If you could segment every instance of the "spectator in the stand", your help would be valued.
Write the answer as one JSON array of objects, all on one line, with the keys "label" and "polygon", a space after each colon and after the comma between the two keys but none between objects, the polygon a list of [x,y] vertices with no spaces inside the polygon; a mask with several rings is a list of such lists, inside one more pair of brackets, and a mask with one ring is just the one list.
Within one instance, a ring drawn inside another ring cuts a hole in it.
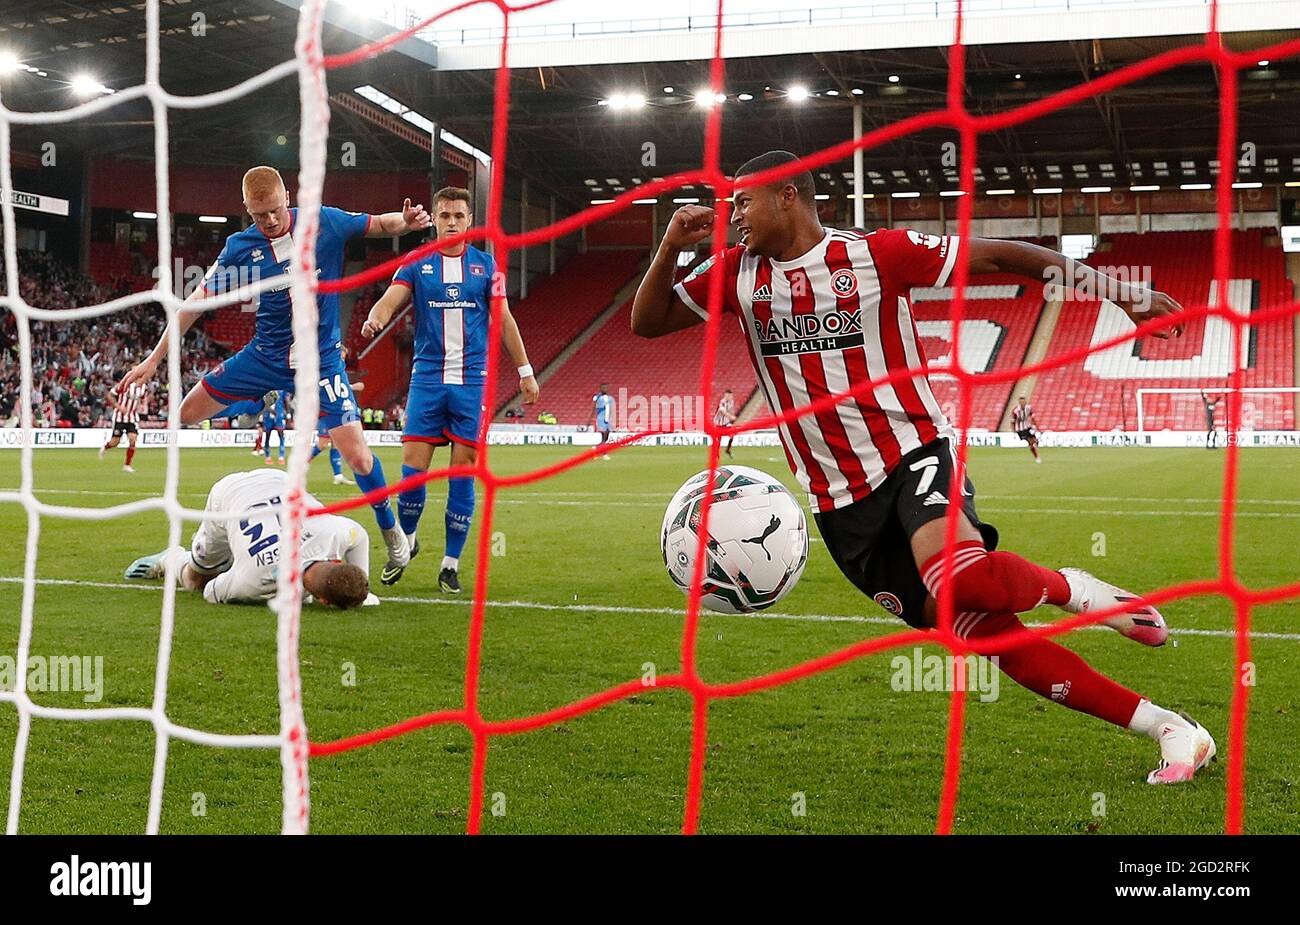
[{"label": "spectator in the stand", "polygon": [[[103,317],[64,322],[32,322],[32,416],[37,426],[55,426],[60,420],[80,424],[84,410],[96,427],[111,418],[112,400],[107,390],[140,355],[140,345],[157,341],[165,319],[155,306],[141,306]],[[61,310],[108,301],[130,290],[129,284],[100,285],[55,260],[51,255],[19,250],[19,293],[28,304],[50,310]],[[12,413],[2,420],[8,426],[17,426],[21,379],[16,322],[11,312],[0,315],[0,410]],[[186,389],[224,352],[202,336],[185,345],[186,356],[182,361]],[[149,402],[152,423],[157,423],[166,404],[166,390],[161,382],[150,383]]]}]

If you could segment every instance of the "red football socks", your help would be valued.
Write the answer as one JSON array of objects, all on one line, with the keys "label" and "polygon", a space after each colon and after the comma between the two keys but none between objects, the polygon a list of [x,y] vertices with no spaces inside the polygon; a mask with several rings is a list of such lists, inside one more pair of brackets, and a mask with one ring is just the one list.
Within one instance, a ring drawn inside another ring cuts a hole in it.
[{"label": "red football socks", "polygon": [[[958,542],[954,548],[951,581],[953,585],[954,606],[957,611],[993,613],[1019,613],[1031,610],[1043,603],[1062,605],[1070,600],[1070,590],[1065,578],[1058,572],[1032,563],[1010,552],[987,552],[978,540]],[[921,576],[931,595],[937,599],[944,574],[944,555],[940,552],[928,560],[921,568]]]},{"label": "red football socks", "polygon": [[[999,669],[1023,687],[1075,710],[1092,715],[1127,729],[1141,700],[1139,695],[1099,673],[1073,652],[1047,639],[1035,636],[1027,636],[1010,649],[994,653]],[[996,636],[1025,630],[1021,621],[1012,613],[996,613],[972,620],[976,615],[961,614],[955,626],[964,626],[964,636],[977,653],[989,647],[983,644]]]}]

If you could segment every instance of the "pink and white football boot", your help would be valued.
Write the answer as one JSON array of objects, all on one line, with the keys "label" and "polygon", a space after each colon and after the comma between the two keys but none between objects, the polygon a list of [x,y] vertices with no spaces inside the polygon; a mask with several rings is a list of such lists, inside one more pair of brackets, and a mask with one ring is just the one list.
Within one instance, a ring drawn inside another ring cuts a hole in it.
[{"label": "pink and white football boot", "polygon": [[1070,601],[1062,607],[1068,612],[1078,614],[1125,605],[1125,609],[1101,621],[1126,637],[1145,645],[1155,647],[1163,645],[1168,637],[1168,628],[1160,612],[1137,596],[1099,579],[1082,569],[1062,568],[1060,572],[1066,579],[1071,594]]},{"label": "pink and white football boot", "polygon": [[1194,773],[1216,758],[1217,752],[1215,742],[1206,729],[1184,714],[1179,714],[1186,722],[1185,726],[1170,722],[1163,723],[1158,731],[1158,739],[1161,749],[1161,760],[1158,766],[1148,774],[1147,782],[1154,785],[1179,783],[1191,780]]}]

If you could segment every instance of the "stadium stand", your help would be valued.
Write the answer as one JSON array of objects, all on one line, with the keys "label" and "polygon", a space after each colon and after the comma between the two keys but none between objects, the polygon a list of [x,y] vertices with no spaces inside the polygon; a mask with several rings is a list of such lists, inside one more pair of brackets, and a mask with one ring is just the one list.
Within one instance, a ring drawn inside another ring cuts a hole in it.
[{"label": "stadium stand", "polygon": [[[512,312],[519,326],[532,366],[540,374],[611,304],[620,289],[630,281],[645,257],[642,251],[611,250],[607,251],[591,251],[574,255],[551,276],[538,280],[527,298],[512,306]],[[494,402],[499,412],[513,402],[518,392],[518,376],[506,357],[499,365]],[[549,395],[552,387],[549,381],[544,394]],[[549,399],[542,402],[550,409]]]},{"label": "stadium stand", "polygon": [[251,304],[225,306],[214,311],[204,324],[210,338],[233,351],[242,347],[252,338],[256,314]]},{"label": "stadium stand", "polygon": [[134,264],[133,257],[128,249],[109,242],[99,242],[95,241],[90,244],[88,259],[88,273],[94,281],[102,285],[111,285],[130,274]]},{"label": "stadium stand", "polygon": [[[637,419],[625,422],[633,429],[703,426],[697,415],[711,418],[719,396],[725,388],[732,388],[739,410],[758,386],[742,333],[733,317],[723,317],[714,382],[714,393],[702,410],[691,406],[687,398],[698,391],[700,371],[696,358],[702,355],[705,328],[698,326],[651,341],[631,334],[631,302],[629,298],[546,383],[539,409],[553,413],[561,424],[590,424],[592,416],[592,399],[603,381],[618,400],[620,388],[640,401],[647,416],[639,427]],[[639,413],[630,401],[615,410],[617,426],[624,423],[624,415]],[[662,406],[657,399],[668,399]]]},{"label": "stadium stand", "polygon": [[[1140,388],[1223,388],[1231,358],[1230,329],[1217,318],[1193,321],[1180,339],[1143,338],[1136,355],[1131,344],[1090,357],[1089,361],[1045,372],[1039,377],[1032,400],[1038,421],[1047,430],[1136,430],[1136,390]],[[1156,232],[1111,235],[1087,261],[1092,267],[1150,268],[1150,282],[1190,309],[1207,303],[1212,288],[1213,232]],[[1247,281],[1229,292],[1238,310],[1260,310],[1289,302],[1291,287],[1280,246],[1265,241],[1270,232],[1254,229],[1232,232],[1232,278]],[[1244,387],[1290,387],[1294,385],[1294,334],[1292,320],[1286,319],[1252,329]],[[1049,349],[1048,358],[1092,344],[1102,306],[1096,301],[1067,299]],[[1157,428],[1204,430],[1204,410],[1196,400],[1167,401],[1152,407]],[[1295,425],[1295,396],[1287,395],[1253,402],[1258,412],[1248,422],[1256,429],[1293,429]],[[1136,365],[1134,358],[1153,363]],[[1148,367],[1153,375],[1140,374]]]},{"label": "stadium stand", "polygon": [[[1049,430],[1135,430],[1137,388],[1223,388],[1228,327],[1204,320],[1192,323],[1182,338],[1168,341],[1146,338],[1137,350],[1110,351],[1039,376],[1031,397],[1040,425]],[[161,331],[161,317],[142,307],[103,323],[79,322],[58,332],[38,322],[33,328],[38,387],[33,410],[38,423],[91,426],[105,419],[107,390]],[[684,332],[666,341],[647,341],[631,336],[627,302],[548,376],[537,410],[553,412],[562,424],[587,424],[591,416],[591,397],[602,380],[635,396],[686,396],[698,387],[698,368],[675,359],[699,354],[703,329]],[[576,254],[513,306],[535,369],[545,371],[610,304],[616,293],[634,277],[645,255],[634,249]],[[1043,308],[1042,289],[1013,277],[983,276],[970,279],[963,327],[964,358],[969,368],[985,372],[1008,371],[1022,364]],[[1103,269],[1149,267],[1150,282],[1190,308],[1206,302],[1211,289],[1213,234],[1206,231],[1107,235],[1087,263]],[[23,252],[23,295],[33,304],[57,309],[102,300],[152,285],[152,249],[129,251],[104,242],[91,242],[89,279],[39,253]],[[1233,298],[1257,311],[1288,302],[1291,291],[1282,251],[1266,230],[1233,232]],[[186,388],[215,360],[244,345],[252,336],[255,315],[250,306],[228,306],[212,313],[186,341]],[[1295,340],[1292,322],[1283,320],[1254,329],[1248,345],[1246,387],[1292,387],[1295,383]],[[728,319],[720,347],[716,392],[731,386],[744,419],[767,412],[761,398],[747,405],[757,386],[740,333]],[[946,365],[951,345],[951,290],[914,292],[915,318],[928,363]],[[1050,338],[1049,357],[1092,343],[1102,308],[1097,301],[1069,299]],[[1194,394],[1179,398],[1147,397],[1148,427],[1203,430],[1204,413]],[[0,411],[8,421],[16,416],[18,371],[14,320],[6,314],[0,332]],[[1294,429],[1294,395],[1247,399],[1247,426],[1259,429]],[[1003,383],[977,387],[971,427],[994,430],[1019,384]],[[343,338],[356,356],[369,344],[359,333],[367,311],[386,288],[381,282],[359,292]],[[516,375],[507,362],[499,365],[497,414],[516,404]],[[931,380],[941,407],[956,419],[956,383],[939,375]],[[1135,357],[1139,362],[1184,361],[1149,376],[1133,375]],[[372,396],[385,402],[400,399],[409,370],[401,369],[389,394]],[[655,425],[682,424],[679,415],[696,411],[677,402]],[[150,419],[159,421],[161,378],[152,385]],[[409,365],[409,332],[395,353],[397,366]],[[367,267],[391,258],[390,251],[368,250]],[[211,255],[177,251],[187,263],[204,263]],[[703,412],[711,416],[717,396],[712,397]]]},{"label": "stadium stand", "polygon": [[[143,358],[163,332],[163,313],[151,304],[123,310],[108,316],[67,323],[37,322],[32,323],[33,423],[43,427],[104,426],[111,421],[112,399],[108,392],[126,370]],[[26,303],[50,310],[63,310],[116,298],[133,290],[124,276],[115,285],[101,284],[43,254],[20,250],[20,292]],[[19,415],[20,370],[16,322],[11,312],[0,314],[0,423],[16,427]],[[211,366],[226,354],[199,328],[186,339],[182,365],[186,390]],[[165,418],[166,384],[160,375],[148,385],[145,422],[159,422]]]},{"label": "stadium stand", "polygon": [[[1021,365],[1043,307],[1043,289],[1017,277],[995,274],[970,278],[963,313],[961,344],[965,368],[982,373],[1000,372],[1017,368]],[[951,298],[930,298],[934,295],[950,296],[951,290],[919,290],[913,293],[914,315],[923,352],[929,365],[946,366],[951,364]],[[974,390],[971,428],[997,430],[1002,410],[1010,399],[1014,383],[1002,382],[979,386]],[[958,388],[955,379],[942,375],[932,375],[931,384],[936,398],[946,415],[957,422]]]}]

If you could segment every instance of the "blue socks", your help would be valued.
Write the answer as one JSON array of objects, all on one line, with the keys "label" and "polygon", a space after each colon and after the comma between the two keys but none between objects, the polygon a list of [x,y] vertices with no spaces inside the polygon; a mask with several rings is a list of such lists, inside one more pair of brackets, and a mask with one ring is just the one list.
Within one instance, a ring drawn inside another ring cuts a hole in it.
[{"label": "blue socks", "polygon": [[[459,560],[465,545],[475,506],[474,477],[467,476],[449,479],[447,504],[445,516],[445,554],[448,559]],[[427,493],[425,484],[400,492],[398,502],[398,515],[403,532],[410,536],[415,534],[426,503]],[[403,464],[402,471],[403,479],[419,474],[423,471]]]},{"label": "blue socks", "polygon": [[[364,476],[358,473],[354,473],[355,482],[364,493],[386,487],[384,472],[380,459],[372,453],[372,468],[370,473]],[[388,497],[372,505],[379,527],[383,530],[388,530],[395,526],[396,522]]]},{"label": "blue socks", "polygon": [[470,476],[449,478],[449,490],[445,517],[446,537],[445,556],[451,559],[459,559],[466,541],[475,505],[474,478]]},{"label": "blue socks", "polygon": [[[415,535],[426,501],[426,484],[421,483],[418,487],[406,489],[399,494],[398,501],[398,514],[403,532],[410,536]],[[422,470],[405,465],[401,466],[403,479],[421,473]]]},{"label": "blue socks", "polygon": [[[329,459],[334,476],[338,476],[342,474],[341,465],[341,453],[337,448],[331,445],[329,452]],[[322,451],[320,445],[318,444],[313,447],[311,458],[313,461]]]}]

